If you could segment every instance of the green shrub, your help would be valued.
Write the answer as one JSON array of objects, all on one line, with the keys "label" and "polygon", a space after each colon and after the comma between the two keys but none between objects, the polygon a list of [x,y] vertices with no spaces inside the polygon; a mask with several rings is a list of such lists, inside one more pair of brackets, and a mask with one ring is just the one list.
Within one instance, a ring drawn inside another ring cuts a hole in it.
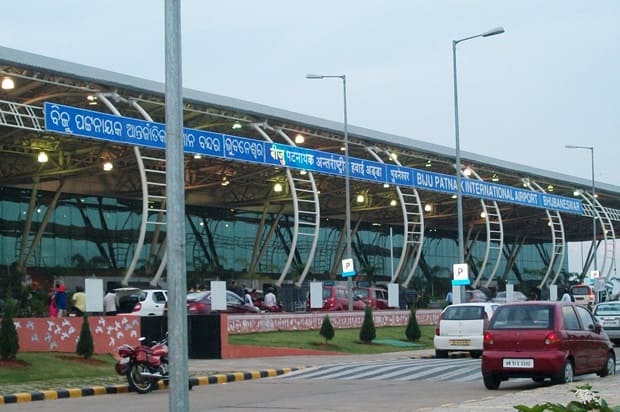
[{"label": "green shrub", "polygon": [[324,318],[319,332],[321,336],[325,338],[325,344],[335,336],[335,332],[330,320],[329,316],[326,314]]},{"label": "green shrub", "polygon": [[94,343],[89,324],[88,320],[88,316],[85,314],[83,317],[83,321],[82,325],[81,330],[77,344],[76,351],[77,354],[82,356],[86,359],[90,358],[93,354],[94,350]]},{"label": "green shrub", "polygon": [[370,305],[366,305],[365,310],[363,323],[361,327],[359,337],[361,342],[367,343],[371,343],[376,337],[376,331],[373,319],[372,313],[372,309]]},{"label": "green shrub", "polygon": [[14,360],[19,350],[19,337],[13,321],[13,315],[16,308],[16,300],[7,298],[2,319],[0,322],[0,358],[4,360]]},{"label": "green shrub", "polygon": [[410,341],[418,341],[421,337],[421,331],[416,318],[416,311],[413,305],[410,310],[407,326],[405,332],[406,338]]}]

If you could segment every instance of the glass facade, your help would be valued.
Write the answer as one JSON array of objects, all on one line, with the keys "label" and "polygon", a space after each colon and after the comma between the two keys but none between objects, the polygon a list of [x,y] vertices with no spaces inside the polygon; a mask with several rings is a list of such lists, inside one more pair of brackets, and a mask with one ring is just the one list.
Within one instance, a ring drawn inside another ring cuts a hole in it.
[{"label": "glass facade", "polygon": [[[122,277],[134,254],[140,227],[141,205],[139,201],[64,194],[59,200],[42,233],[40,245],[32,249],[27,266],[33,270],[57,267],[88,269]],[[205,208],[187,207],[186,238],[187,270],[207,276],[224,272],[243,274],[251,270],[253,257],[265,242],[270,227],[260,232],[261,213]],[[352,243],[356,258],[356,269],[363,274],[367,270],[384,280],[389,280],[390,272],[397,267],[403,241],[402,235],[395,226],[391,235],[388,227],[368,225],[359,229],[353,236]],[[32,192],[26,189],[0,188],[0,264],[7,267],[19,260]],[[454,239],[426,237],[423,248],[423,263],[417,270],[414,279],[436,277],[449,279],[458,254],[457,245]],[[278,275],[286,261],[291,240],[292,223],[290,218],[281,220],[263,253],[254,268],[257,277]],[[307,279],[326,276],[333,270],[340,271],[338,250],[341,229],[326,221],[322,227],[314,260]],[[542,255],[551,253],[551,244],[522,245],[515,261],[516,269],[522,280],[541,279],[546,270]],[[149,225],[144,245],[135,272],[144,275],[154,274],[157,268],[157,253],[164,236],[155,237],[155,225]],[[25,257],[45,217],[54,193],[38,191],[36,198],[36,205],[26,242]],[[311,246],[308,237],[299,236],[298,253],[291,272],[303,266]],[[496,277],[518,284],[514,268],[505,274],[506,260],[503,256]],[[473,251],[474,261],[479,265],[483,258],[485,244],[477,241]],[[286,280],[297,280],[297,275],[291,273]],[[258,233],[263,233],[259,243],[256,238]],[[491,261],[485,273],[490,272]],[[155,213],[148,219],[156,219]]]}]

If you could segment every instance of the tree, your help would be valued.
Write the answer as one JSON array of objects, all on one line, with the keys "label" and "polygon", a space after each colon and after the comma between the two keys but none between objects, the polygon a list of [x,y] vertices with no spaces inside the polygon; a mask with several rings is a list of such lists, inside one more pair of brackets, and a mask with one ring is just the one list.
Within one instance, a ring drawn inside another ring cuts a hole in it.
[{"label": "tree", "polygon": [[19,350],[19,338],[13,320],[13,316],[17,302],[13,299],[7,298],[2,319],[0,322],[0,357],[4,360],[14,360]]},{"label": "tree", "polygon": [[405,332],[406,338],[410,341],[417,341],[421,336],[421,331],[417,322],[416,315],[416,311],[415,306],[411,306],[408,322]]},{"label": "tree", "polygon": [[83,317],[83,321],[81,330],[77,344],[76,351],[77,354],[82,356],[86,359],[90,358],[93,354],[94,350],[94,344],[88,320],[88,316],[85,314]]},{"label": "tree", "polygon": [[330,320],[329,316],[326,314],[323,320],[319,334],[323,337],[325,338],[325,344],[335,336],[335,332]]},{"label": "tree", "polygon": [[370,305],[366,305],[364,312],[364,318],[363,323],[361,327],[359,337],[361,342],[367,343],[371,343],[376,337],[376,331],[375,326],[373,320],[372,312],[372,308]]}]

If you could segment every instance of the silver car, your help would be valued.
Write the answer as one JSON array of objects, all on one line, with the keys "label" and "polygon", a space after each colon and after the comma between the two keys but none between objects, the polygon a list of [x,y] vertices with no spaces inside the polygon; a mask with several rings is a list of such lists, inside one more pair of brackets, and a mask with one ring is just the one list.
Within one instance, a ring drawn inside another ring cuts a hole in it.
[{"label": "silver car", "polygon": [[596,305],[593,310],[593,314],[601,325],[611,340],[616,342],[620,340],[620,301],[611,301],[607,302],[603,302]]}]

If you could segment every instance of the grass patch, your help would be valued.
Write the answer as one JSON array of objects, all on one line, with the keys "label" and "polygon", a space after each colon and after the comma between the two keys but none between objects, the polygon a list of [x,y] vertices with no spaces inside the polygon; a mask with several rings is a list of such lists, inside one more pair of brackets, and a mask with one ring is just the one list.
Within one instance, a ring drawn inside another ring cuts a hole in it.
[{"label": "grass patch", "polygon": [[32,352],[28,353],[18,353],[17,360],[24,364],[23,366],[5,367],[0,367],[0,385],[12,384],[29,383],[40,381],[48,381],[54,379],[72,379],[79,380],[85,378],[117,375],[114,368],[115,360],[111,355],[93,355],[92,359],[86,360],[74,354],[58,353],[54,352],[46,353],[39,353]]},{"label": "grass patch", "polygon": [[[285,331],[241,334],[229,335],[229,344],[264,346],[271,347],[283,347],[332,351],[355,354],[370,354],[433,348],[433,338],[435,331],[435,326],[420,326],[422,336],[416,343],[415,349],[409,346],[396,346],[392,344],[384,344],[378,343],[366,344],[359,342],[359,328],[351,329],[336,329],[334,338],[329,343],[325,344],[325,339],[319,335],[319,330],[301,331]],[[384,327],[376,329],[376,339],[380,341],[398,341],[407,342],[405,335],[405,326],[397,327]]]}]

